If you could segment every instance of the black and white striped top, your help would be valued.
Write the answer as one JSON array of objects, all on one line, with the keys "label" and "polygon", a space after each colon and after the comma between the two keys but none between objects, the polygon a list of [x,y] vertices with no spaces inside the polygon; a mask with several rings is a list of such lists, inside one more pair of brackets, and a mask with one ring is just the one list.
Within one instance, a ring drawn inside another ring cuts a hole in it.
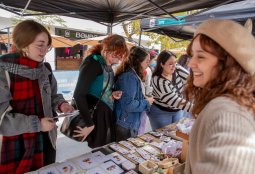
[{"label": "black and white striped top", "polygon": [[185,85],[188,75],[189,77],[189,72],[185,69],[179,65],[177,63],[176,68],[176,69],[173,75],[173,80],[171,81],[161,76],[155,76],[152,78],[153,94],[155,100],[154,103],[165,108],[174,109],[179,109],[187,111],[191,111],[192,105],[191,101],[186,103],[182,93],[184,88],[184,83]]}]

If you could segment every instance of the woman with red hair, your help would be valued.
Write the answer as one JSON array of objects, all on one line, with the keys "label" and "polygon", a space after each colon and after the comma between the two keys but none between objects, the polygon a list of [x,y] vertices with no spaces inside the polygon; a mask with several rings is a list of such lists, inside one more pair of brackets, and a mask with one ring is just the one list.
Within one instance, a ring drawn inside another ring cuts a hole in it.
[{"label": "woman with red hair", "polygon": [[[102,42],[94,47],[89,51],[89,55],[84,59],[80,67],[80,72],[77,84],[74,93],[74,99],[79,110],[84,119],[86,126],[84,127],[77,127],[74,137],[81,137],[83,141],[88,141],[88,145],[93,148],[104,145],[111,142],[115,140],[114,122],[114,118],[112,113],[113,105],[113,98],[118,100],[121,96],[121,93],[117,92],[112,92],[112,88],[113,84],[114,74],[111,66],[118,63],[123,60],[128,56],[128,50],[126,44],[125,39],[121,36],[115,34],[109,36],[102,40]],[[97,105],[97,107],[94,112],[93,117],[91,117],[90,110]]]}]

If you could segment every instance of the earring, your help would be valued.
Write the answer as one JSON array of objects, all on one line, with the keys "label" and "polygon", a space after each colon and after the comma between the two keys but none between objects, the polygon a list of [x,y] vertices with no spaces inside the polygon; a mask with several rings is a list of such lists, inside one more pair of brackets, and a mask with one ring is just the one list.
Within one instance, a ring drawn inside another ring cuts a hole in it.
[{"label": "earring", "polygon": [[23,51],[25,57],[28,57],[28,48],[25,48]]}]

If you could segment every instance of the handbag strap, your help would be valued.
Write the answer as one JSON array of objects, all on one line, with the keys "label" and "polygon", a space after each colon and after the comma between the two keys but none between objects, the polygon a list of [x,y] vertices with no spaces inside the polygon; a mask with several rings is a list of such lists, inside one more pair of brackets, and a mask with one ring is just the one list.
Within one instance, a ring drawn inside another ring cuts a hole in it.
[{"label": "handbag strap", "polygon": [[6,78],[7,80],[8,86],[10,89],[10,77],[8,71],[5,71]]},{"label": "handbag strap", "polygon": [[[107,83],[106,84],[102,91],[102,92],[95,105],[93,106],[95,107],[92,107],[94,113],[94,110],[96,110],[99,103],[105,93],[110,81],[110,72],[108,72],[106,71],[108,75]],[[76,107],[77,109],[77,105],[75,100],[73,96],[72,100],[74,103],[74,104]],[[103,65],[102,67],[104,68]]]},{"label": "handbag strap", "polygon": [[[6,112],[8,112],[12,110],[12,106],[11,108],[10,104],[2,114],[0,120],[0,125],[1,125],[4,115],[5,117]],[[5,71],[5,73],[8,85],[8,86],[10,90],[10,77],[8,71]]]},{"label": "handbag strap", "polygon": [[97,109],[97,106],[105,93],[106,90],[109,84],[110,80],[110,72],[107,72],[108,76],[108,79],[106,85],[102,91],[100,98],[98,99],[96,103],[92,109],[95,110]]}]

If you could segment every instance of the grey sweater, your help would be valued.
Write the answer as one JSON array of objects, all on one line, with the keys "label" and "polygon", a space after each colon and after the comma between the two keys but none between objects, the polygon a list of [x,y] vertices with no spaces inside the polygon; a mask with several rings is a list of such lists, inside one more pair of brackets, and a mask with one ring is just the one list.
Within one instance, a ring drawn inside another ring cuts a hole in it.
[{"label": "grey sweater", "polygon": [[189,150],[186,163],[185,174],[255,174],[255,127],[254,114],[250,111],[228,98],[224,97],[218,97],[209,102],[203,110],[199,114],[193,126],[190,136]]},{"label": "grey sweater", "polygon": [[[29,79],[32,80],[38,79],[38,82],[41,94],[43,105],[43,109],[45,117],[53,117],[52,108],[57,109],[59,104],[65,101],[62,95],[57,93],[57,84],[56,79],[52,75],[52,81],[50,84],[49,78],[50,72],[42,62],[36,69],[31,69],[26,66],[9,63],[1,62],[0,60],[0,121],[0,135],[9,136],[17,135],[25,133],[40,132],[41,129],[40,122],[37,115],[30,115],[28,116],[21,113],[17,113],[9,112],[3,115],[4,112],[9,105],[12,98],[11,93],[9,89],[5,73],[5,71],[16,74]],[[57,129],[49,130],[49,137],[54,148],[56,145]]]}]

